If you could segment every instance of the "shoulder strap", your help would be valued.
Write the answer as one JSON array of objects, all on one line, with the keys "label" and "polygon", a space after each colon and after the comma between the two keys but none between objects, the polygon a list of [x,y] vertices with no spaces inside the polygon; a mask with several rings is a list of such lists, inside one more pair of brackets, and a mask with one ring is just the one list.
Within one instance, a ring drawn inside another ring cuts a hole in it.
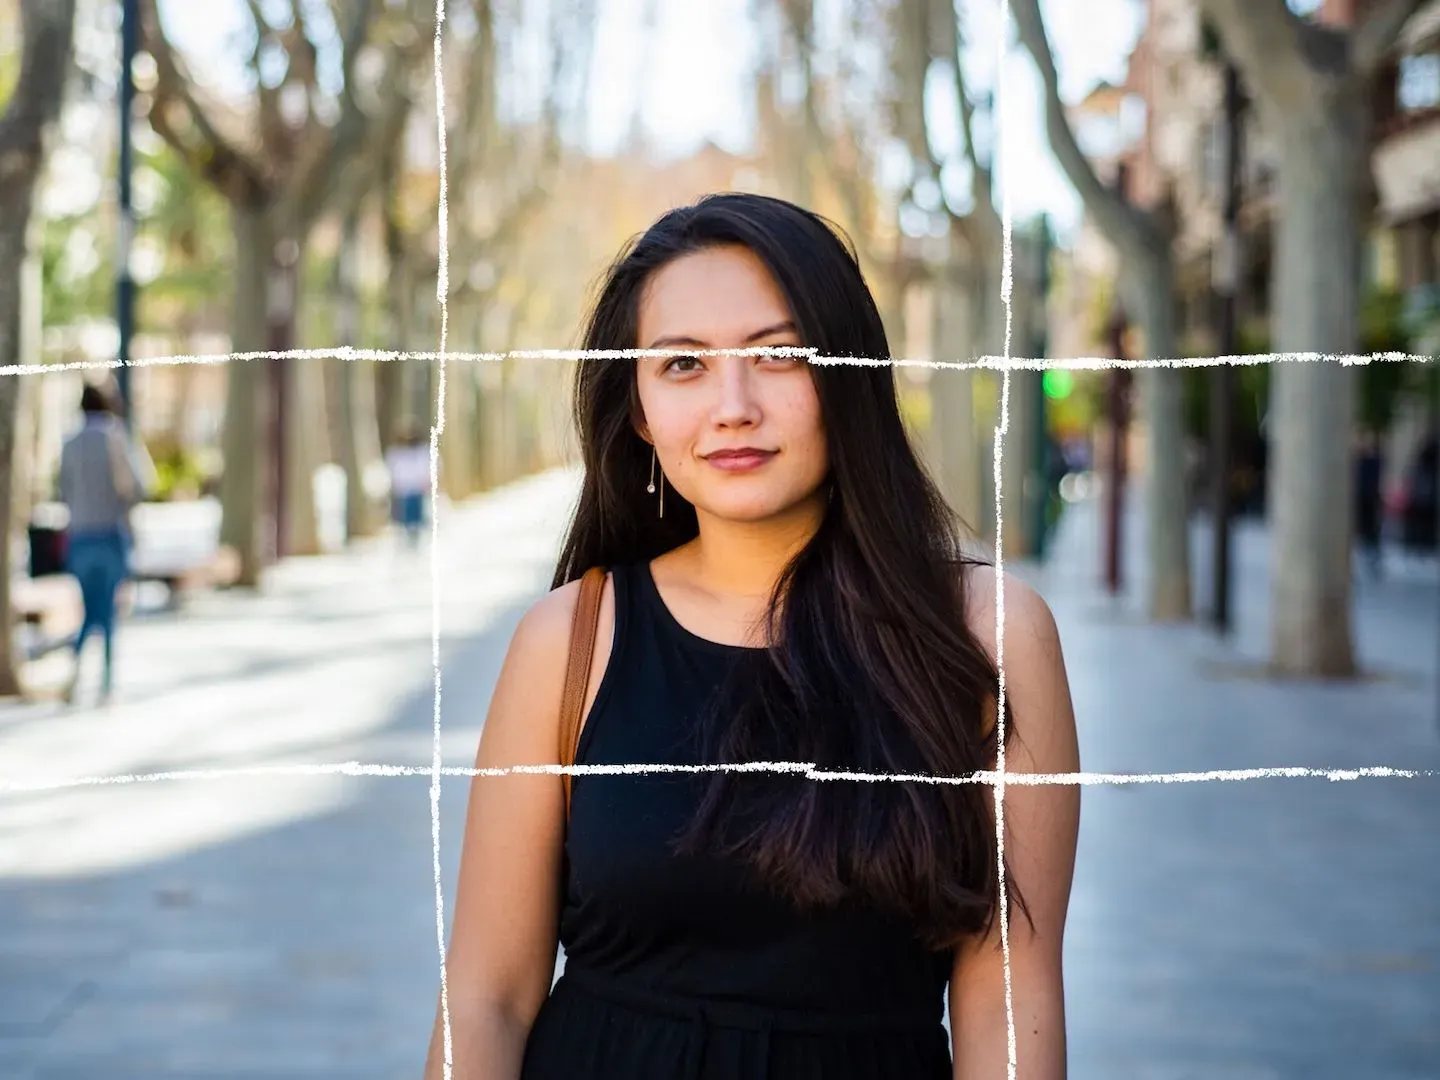
[{"label": "shoulder strap", "polygon": [[[560,765],[567,767],[574,765],[581,727],[582,714],[598,625],[600,603],[606,572],[603,567],[594,567],[586,571],[581,580],[580,593],[572,624],[571,645],[562,698],[559,734]],[[562,773],[567,821],[569,817],[572,775]]]}]

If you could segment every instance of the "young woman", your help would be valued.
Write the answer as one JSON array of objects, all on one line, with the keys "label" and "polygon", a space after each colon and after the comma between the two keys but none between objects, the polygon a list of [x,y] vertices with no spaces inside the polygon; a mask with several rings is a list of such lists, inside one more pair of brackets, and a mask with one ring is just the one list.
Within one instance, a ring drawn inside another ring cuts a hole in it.
[{"label": "young woman", "polygon": [[108,702],[112,693],[118,591],[129,575],[129,560],[133,541],[129,520],[130,512],[145,496],[153,481],[153,468],[142,446],[132,447],[110,396],[98,386],[86,383],[81,393],[82,426],[63,443],[56,482],[59,497],[69,510],[66,568],[79,582],[83,611],[82,624],[74,640],[75,667],[62,692],[66,701],[73,702],[77,690],[84,646],[92,631],[99,633],[103,640],[104,663],[99,700]]},{"label": "young woman", "polygon": [[[827,770],[960,776],[995,765],[997,678],[995,570],[962,557],[955,526],[906,438],[890,366],[820,365],[773,355],[693,355],[688,351],[800,345],[824,355],[890,356],[879,315],[853,255],[821,218],[778,199],[721,194],[664,215],[611,269],[584,338],[585,349],[674,349],[657,358],[583,361],[575,401],[586,474],[551,592],[524,615],[503,665],[477,755],[478,768],[557,762],[560,706],[580,576],[592,566],[608,569],[576,764],[812,762]],[[455,1077],[493,1080],[866,1080],[1004,1077],[1008,1053],[993,792],[982,784],[807,779],[803,774],[694,772],[574,776],[569,821],[559,775],[519,774],[474,779],[446,963]],[[1010,787],[1004,799],[1011,971],[1020,1077],[1062,1078],[1065,1067],[1061,948],[1078,825],[1078,788],[1067,786]],[[1006,579],[1007,770],[1056,773],[1078,769],[1074,721],[1054,622],[1035,592]],[[441,1077],[444,1053],[438,1017],[426,1077]],[[565,971],[552,990],[557,941],[566,949]],[[947,987],[952,1037],[941,1026]]]}]

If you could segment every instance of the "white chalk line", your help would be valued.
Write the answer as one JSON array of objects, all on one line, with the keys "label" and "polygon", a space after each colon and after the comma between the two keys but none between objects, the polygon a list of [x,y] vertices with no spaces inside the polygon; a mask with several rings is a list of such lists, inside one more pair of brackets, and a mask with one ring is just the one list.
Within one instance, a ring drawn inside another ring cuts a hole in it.
[{"label": "white chalk line", "polygon": [[997,780],[994,790],[995,825],[998,892],[997,902],[1001,938],[1007,1042],[1007,1080],[1017,1080],[1017,1043],[1014,1012],[1006,866],[1005,861],[1004,796],[1006,781],[1006,681],[1004,641],[1004,588],[1002,466],[1005,436],[1008,432],[1011,383],[1010,359],[1013,325],[1013,226],[1010,207],[1004,116],[1008,96],[1004,89],[1008,48],[1009,0],[1001,0],[999,28],[997,35],[997,64],[994,96],[995,160],[1005,181],[1000,186],[1002,233],[1001,299],[1004,310],[1004,329],[999,417],[994,433],[993,470],[995,523],[996,663],[998,674],[997,701]]},{"label": "white chalk line", "polygon": [[[1362,366],[1374,363],[1435,363],[1436,356],[1395,352],[1362,354],[1303,352],[1146,359],[1124,359],[1085,356],[1044,358],[987,355],[969,360],[888,357],[878,358],[822,355],[813,348],[794,346],[760,346],[728,349],[685,349],[683,355],[749,355],[802,356],[817,366],[883,366],[965,371],[1070,370],[1077,371],[1204,368],[1226,366],[1248,367],[1277,363],[1338,363],[1344,366]],[[639,359],[676,355],[679,350],[623,349],[542,349],[490,352],[402,351],[339,346],[323,348],[205,354],[175,354],[151,358],[1,365],[0,375],[51,375],[67,372],[185,365],[219,365],[230,361],[343,359],[349,361],[397,362],[442,360],[469,363],[493,363],[513,359],[576,361],[588,359]],[[442,337],[447,331],[448,305],[441,311]]]},{"label": "white chalk line", "polygon": [[1410,769],[1380,765],[1344,768],[1326,768],[1295,766],[1224,769],[1168,773],[1132,773],[1080,772],[1044,774],[984,769],[968,776],[842,771],[822,769],[808,762],[756,762],[721,765],[685,765],[633,763],[561,766],[557,764],[520,764],[502,767],[416,766],[348,761],[169,770],[147,773],[16,779],[0,777],[0,795],[23,794],[78,788],[208,780],[340,775],[367,778],[433,777],[500,777],[508,775],[645,775],[724,772],[793,775],[821,782],[915,783],[935,785],[1076,786],[1090,787],[1252,782],[1283,779],[1313,779],[1336,783],[1370,779],[1413,780],[1440,777],[1440,769]]},{"label": "white chalk line", "polygon": [[432,752],[430,783],[432,858],[436,938],[439,961],[440,1007],[443,1041],[443,1077],[450,1080],[453,1073],[453,1046],[448,993],[447,961],[440,839],[440,808],[442,767],[442,689],[439,546],[439,486],[440,440],[445,427],[446,403],[446,352],[448,341],[448,162],[443,55],[443,32],[446,16],[446,0],[436,0],[436,23],[433,47],[434,79],[438,141],[438,241],[437,298],[440,316],[436,408],[435,419],[430,431],[432,666],[433,685]]}]

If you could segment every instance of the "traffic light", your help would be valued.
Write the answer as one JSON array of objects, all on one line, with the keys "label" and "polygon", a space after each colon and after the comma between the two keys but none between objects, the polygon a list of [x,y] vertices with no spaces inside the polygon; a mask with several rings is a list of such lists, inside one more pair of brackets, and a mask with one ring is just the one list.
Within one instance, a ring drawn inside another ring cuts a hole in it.
[{"label": "traffic light", "polygon": [[1054,401],[1062,401],[1069,397],[1074,387],[1075,379],[1073,372],[1066,369],[1048,369],[1043,372],[1042,381],[1043,391],[1047,399]]}]

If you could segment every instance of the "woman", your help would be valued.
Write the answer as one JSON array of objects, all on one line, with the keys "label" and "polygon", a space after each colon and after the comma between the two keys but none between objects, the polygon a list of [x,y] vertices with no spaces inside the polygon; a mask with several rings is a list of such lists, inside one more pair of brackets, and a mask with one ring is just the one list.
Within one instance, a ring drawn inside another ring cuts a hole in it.
[{"label": "woman", "polygon": [[85,642],[93,630],[103,636],[104,654],[101,701],[109,700],[113,684],[113,658],[117,591],[127,576],[131,542],[129,511],[144,498],[149,477],[130,449],[124,428],[103,389],[86,383],[80,396],[84,423],[62,446],[57,482],[60,499],[70,511],[65,569],[79,582],[83,608],[83,623],[74,641],[75,667],[64,693],[66,701],[73,701],[80,674],[80,660]]},{"label": "woman", "polygon": [[[523,616],[501,670],[476,759],[480,769],[557,761],[558,718],[579,578],[592,565],[608,568],[576,764],[811,761],[826,769],[959,776],[995,763],[995,571],[962,558],[953,522],[906,439],[890,366],[826,365],[770,355],[688,355],[686,350],[801,346],[825,355],[889,356],[881,320],[853,255],[819,217],[784,202],[753,195],[719,195],[664,215],[610,271],[585,335],[585,349],[673,348],[662,357],[582,362],[575,401],[586,477],[551,592]],[[568,823],[560,776],[527,773],[474,779],[446,968],[455,1076],[539,1080],[622,1078],[931,1078],[1004,1076],[1008,1052],[993,795],[985,784],[819,781],[791,774],[697,772],[575,776]],[[1077,787],[1012,788],[1005,800],[1014,1014],[1020,1077],[1063,1077],[1065,1056],[1060,948],[1079,818]],[[1036,594],[1006,579],[1007,769],[1058,773],[1078,768],[1073,718],[1054,623]],[[438,1018],[426,1077],[440,1077],[445,1054]],[[565,972],[551,991],[557,940],[566,950]],[[948,985],[953,1040],[945,1040],[942,1002]]]}]

